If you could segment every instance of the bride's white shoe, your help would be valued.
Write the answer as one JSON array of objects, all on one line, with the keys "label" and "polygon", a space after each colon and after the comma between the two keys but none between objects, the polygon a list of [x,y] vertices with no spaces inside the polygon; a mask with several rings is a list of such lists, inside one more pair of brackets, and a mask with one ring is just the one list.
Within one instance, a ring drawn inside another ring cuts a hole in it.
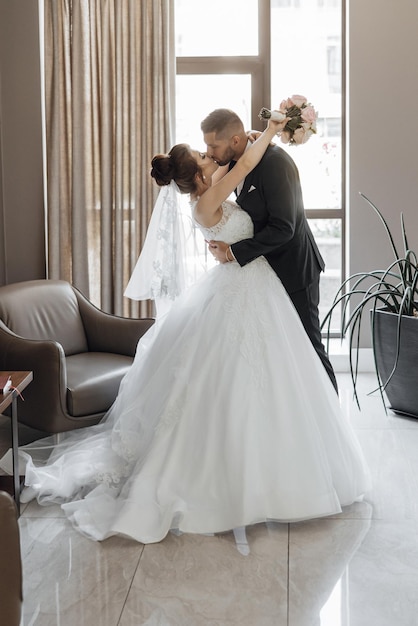
[{"label": "bride's white shoe", "polygon": [[233,529],[237,549],[242,555],[246,556],[250,554],[250,550],[246,536],[246,531],[245,527],[239,527]]}]

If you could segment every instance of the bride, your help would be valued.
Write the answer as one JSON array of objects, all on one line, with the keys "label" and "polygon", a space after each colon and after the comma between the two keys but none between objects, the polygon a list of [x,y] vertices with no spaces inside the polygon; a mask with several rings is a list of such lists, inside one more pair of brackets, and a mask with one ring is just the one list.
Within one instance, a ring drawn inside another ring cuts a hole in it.
[{"label": "bride", "polygon": [[[263,256],[242,267],[235,261],[215,266],[179,297],[168,312],[139,342],[134,363],[122,382],[117,400],[99,425],[63,435],[63,441],[53,448],[50,437],[19,448],[27,467],[22,502],[35,498],[42,504],[58,501],[76,529],[96,541],[118,533],[144,543],[160,542],[171,529],[195,534],[222,532],[269,520],[289,522],[336,514],[362,496],[369,487],[368,471],[355,435],[341,412],[337,395],[282,284]],[[236,166],[212,187],[211,178],[219,166],[211,159],[181,143],[165,155],[157,155],[152,162],[152,176],[161,187],[159,202],[175,218],[180,193],[190,194],[193,217],[207,240],[221,240],[231,243],[253,235],[252,219],[227,197],[257,163],[282,125],[270,120],[267,128],[237,162]],[[140,262],[131,279],[131,286],[141,273]]]}]

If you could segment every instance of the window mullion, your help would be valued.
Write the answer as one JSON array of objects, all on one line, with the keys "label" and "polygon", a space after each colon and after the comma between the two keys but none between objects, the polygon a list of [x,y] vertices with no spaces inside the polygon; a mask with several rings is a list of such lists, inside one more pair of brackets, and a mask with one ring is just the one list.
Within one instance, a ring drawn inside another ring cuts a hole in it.
[{"label": "window mullion", "polygon": [[221,74],[236,73],[240,74],[247,73],[251,73],[262,70],[262,63],[259,57],[254,56],[226,57],[227,56],[219,57],[214,56],[212,57],[177,57],[177,74],[211,74]]}]

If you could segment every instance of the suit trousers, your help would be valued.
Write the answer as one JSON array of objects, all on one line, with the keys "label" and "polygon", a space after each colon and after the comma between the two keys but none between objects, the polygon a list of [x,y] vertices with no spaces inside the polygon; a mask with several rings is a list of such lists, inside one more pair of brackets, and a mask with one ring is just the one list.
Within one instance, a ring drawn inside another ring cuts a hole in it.
[{"label": "suit trousers", "polygon": [[335,374],[327,353],[323,344],[321,334],[318,308],[320,295],[319,286],[319,275],[318,279],[313,282],[304,289],[294,292],[289,295],[297,311],[310,340],[323,364],[328,375],[338,395],[338,387]]}]

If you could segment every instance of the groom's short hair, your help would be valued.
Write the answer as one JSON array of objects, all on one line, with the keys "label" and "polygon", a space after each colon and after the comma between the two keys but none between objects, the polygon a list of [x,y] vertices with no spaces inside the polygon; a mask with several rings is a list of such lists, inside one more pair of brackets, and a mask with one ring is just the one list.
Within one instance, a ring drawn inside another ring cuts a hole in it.
[{"label": "groom's short hair", "polygon": [[245,132],[243,122],[235,112],[229,109],[221,108],[213,110],[201,123],[201,129],[204,134],[212,133],[213,132],[218,136],[228,135],[228,137],[235,134],[239,134]]}]

